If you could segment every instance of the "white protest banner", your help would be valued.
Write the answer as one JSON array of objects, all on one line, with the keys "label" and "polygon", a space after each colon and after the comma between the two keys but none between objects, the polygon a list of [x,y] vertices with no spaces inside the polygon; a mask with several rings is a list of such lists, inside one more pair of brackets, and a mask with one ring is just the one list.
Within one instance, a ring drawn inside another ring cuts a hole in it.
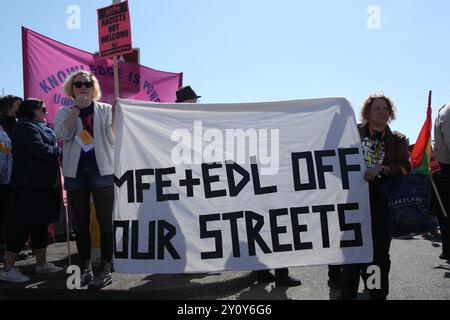
[{"label": "white protest banner", "polygon": [[348,101],[344,97],[264,103],[215,104],[160,104],[119,99],[116,104],[116,139],[115,172],[116,196],[114,218],[115,250],[115,271],[130,273],[187,273],[229,270],[253,270],[297,266],[331,264],[367,263],[372,261],[371,222],[367,183],[363,180],[364,164],[354,113]]}]

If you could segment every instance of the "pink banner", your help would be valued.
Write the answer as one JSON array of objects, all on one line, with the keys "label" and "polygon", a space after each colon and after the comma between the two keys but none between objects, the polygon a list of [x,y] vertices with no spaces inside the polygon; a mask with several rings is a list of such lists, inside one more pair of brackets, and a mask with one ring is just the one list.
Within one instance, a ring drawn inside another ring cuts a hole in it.
[{"label": "pink banner", "polygon": [[[56,41],[23,27],[22,32],[24,80],[24,98],[38,98],[44,101],[48,111],[47,122],[52,123],[58,109],[62,106],[72,105],[73,100],[65,95],[63,89],[63,83],[70,74],[78,70],[84,70],[93,72],[99,80],[102,93],[101,101],[112,104],[114,103],[113,63],[111,59],[104,60],[95,55],[69,46]],[[119,62],[120,98],[158,102],[174,102],[176,98],[176,91],[182,84],[182,73],[172,73],[155,70],[133,63]]]}]

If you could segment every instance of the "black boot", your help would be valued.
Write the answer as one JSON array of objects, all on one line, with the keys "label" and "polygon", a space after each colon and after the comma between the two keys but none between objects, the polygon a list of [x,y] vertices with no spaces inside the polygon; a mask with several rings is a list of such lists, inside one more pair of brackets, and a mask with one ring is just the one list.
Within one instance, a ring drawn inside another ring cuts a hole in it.
[{"label": "black boot", "polygon": [[342,265],[329,265],[328,268],[328,277],[329,277],[328,281],[328,285],[330,289],[337,290],[341,288],[342,270]]},{"label": "black boot", "polygon": [[450,254],[448,254],[442,253],[439,257],[440,259],[445,260],[450,260]]},{"label": "black boot", "polygon": [[268,270],[260,270],[256,271],[253,271],[253,272],[256,276],[256,281],[260,282],[261,283],[265,283],[274,282],[275,280],[275,276]]},{"label": "black boot", "polygon": [[99,289],[108,285],[112,283],[112,275],[111,277],[112,263],[109,261],[104,261],[106,260],[102,261],[102,267],[99,273],[98,273],[94,275],[94,279],[90,282],[88,288],[91,289]]},{"label": "black boot", "polygon": [[93,279],[93,275],[91,261],[89,260],[85,260],[80,262],[81,278],[80,284],[81,286],[82,287],[90,283]]},{"label": "black boot", "polygon": [[275,286],[278,287],[292,287],[301,285],[301,281],[300,280],[293,277],[289,276],[288,268],[283,268],[279,269],[275,269]]}]

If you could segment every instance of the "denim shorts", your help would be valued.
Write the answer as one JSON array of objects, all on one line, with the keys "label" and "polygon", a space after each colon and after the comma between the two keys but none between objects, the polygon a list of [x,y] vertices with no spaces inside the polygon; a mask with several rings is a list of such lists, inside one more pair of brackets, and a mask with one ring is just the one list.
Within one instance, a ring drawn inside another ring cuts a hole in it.
[{"label": "denim shorts", "polygon": [[114,180],[114,175],[109,175],[101,176],[98,169],[97,164],[92,166],[78,168],[76,178],[64,177],[64,186],[67,191],[71,191],[78,190],[100,188],[113,186]]}]

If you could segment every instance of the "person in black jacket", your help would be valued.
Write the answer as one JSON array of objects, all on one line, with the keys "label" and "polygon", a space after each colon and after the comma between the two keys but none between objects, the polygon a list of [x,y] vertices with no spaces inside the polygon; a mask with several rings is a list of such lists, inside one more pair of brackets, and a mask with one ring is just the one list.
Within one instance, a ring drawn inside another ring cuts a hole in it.
[{"label": "person in black jacket", "polygon": [[11,95],[8,95],[0,98],[0,124],[6,132],[11,139],[12,133],[14,128],[16,124],[16,114],[18,110],[19,106],[22,101],[23,100],[19,97]]},{"label": "person in black jacket", "polygon": [[31,235],[31,244],[37,260],[36,273],[50,273],[62,271],[64,269],[46,261],[46,251],[48,240],[47,228],[49,224],[58,220],[60,205],[60,178],[58,158],[62,153],[56,142],[56,137],[52,130],[45,126],[46,109],[41,100],[33,99],[27,99],[21,103],[17,114],[18,122],[12,134],[13,156],[13,165],[11,177],[12,195],[12,204],[11,217],[8,224],[7,245],[3,270],[0,271],[0,280],[11,282],[27,282],[29,278],[21,273],[14,265],[19,252]]},{"label": "person in black jacket", "polygon": [[357,298],[360,276],[367,285],[368,278],[373,271],[369,271],[370,265],[378,268],[380,277],[379,285],[372,288],[367,287],[372,300],[386,300],[389,293],[389,275],[391,263],[389,252],[391,240],[388,222],[388,203],[382,188],[384,181],[407,174],[411,171],[411,164],[409,160],[408,142],[405,136],[399,132],[391,131],[388,123],[395,119],[395,110],[393,102],[386,96],[382,94],[371,94],[365,101],[361,109],[361,118],[362,122],[358,127],[366,169],[364,173],[364,179],[369,183],[369,193],[373,247],[373,261],[369,264],[347,264],[343,266],[342,277],[342,287],[339,300],[351,300]]}]

